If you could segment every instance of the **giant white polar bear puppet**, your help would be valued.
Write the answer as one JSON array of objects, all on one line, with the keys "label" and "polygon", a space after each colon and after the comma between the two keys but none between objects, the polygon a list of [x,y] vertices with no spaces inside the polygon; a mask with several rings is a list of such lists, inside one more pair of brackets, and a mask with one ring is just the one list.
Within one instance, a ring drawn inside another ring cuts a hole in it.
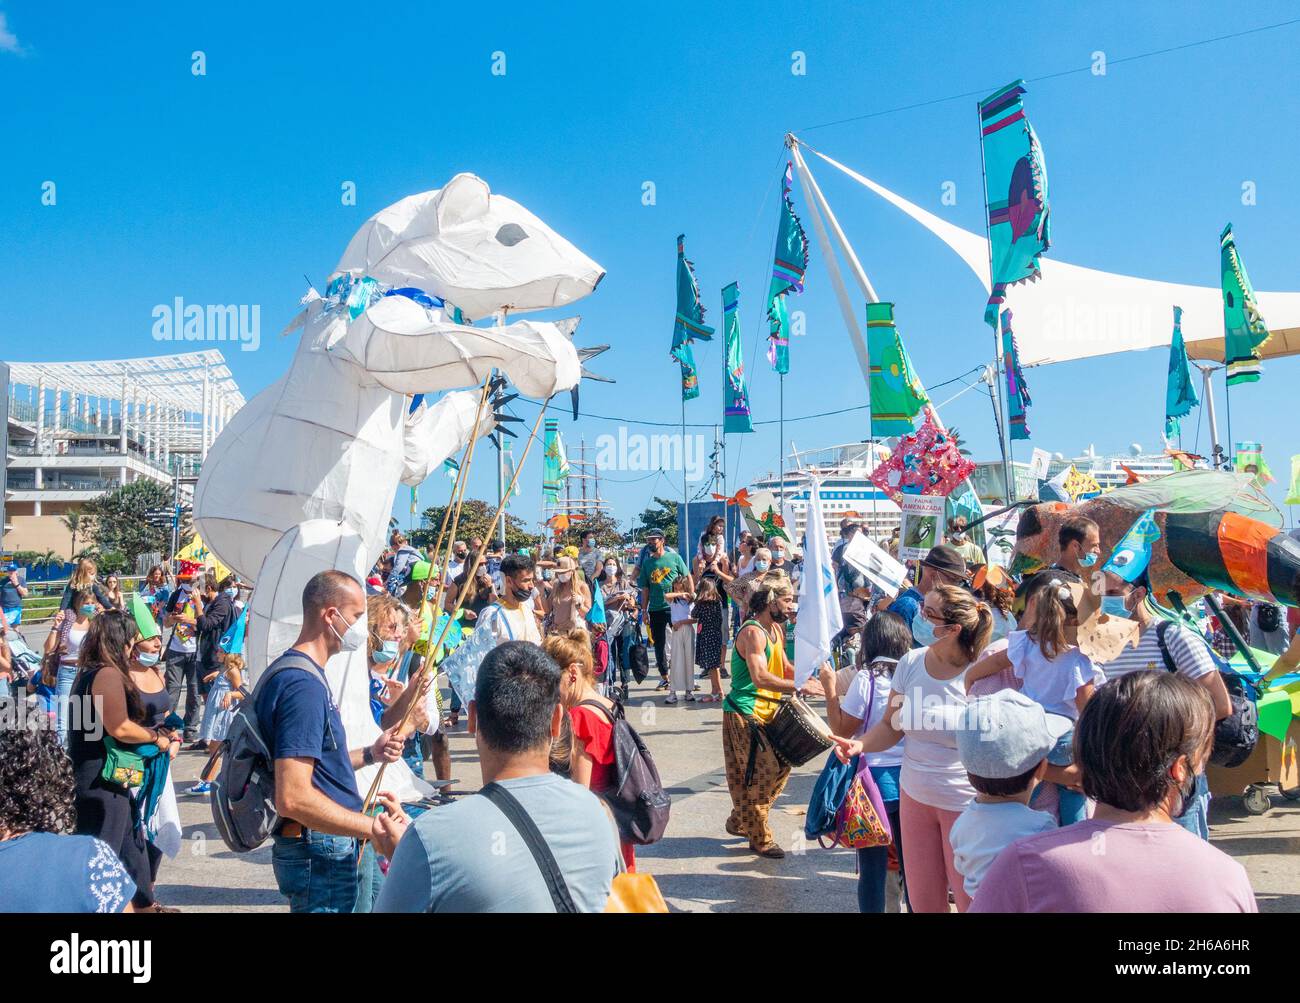
[{"label": "giant white polar bear puppet", "polygon": [[[410,413],[410,395],[482,384],[493,368],[502,369],[523,395],[544,398],[576,386],[582,374],[581,357],[570,340],[578,320],[550,322],[519,321],[482,329],[450,321],[453,306],[472,319],[562,306],[592,292],[604,270],[518,203],[491,192],[481,178],[460,173],[442,189],[410,196],[375,215],[353,236],[322,299],[313,292],[291,328],[305,328],[289,371],[237,413],[211,447],[195,490],[194,521],[205,543],[222,562],[255,583],[246,656],[252,679],[295,640],[301,626],[301,593],[307,581],[321,569],[340,569],[362,579],[384,547],[397,483],[418,484],[446,458],[492,428],[490,407],[474,430],[479,391],[459,391]],[[352,748],[373,741],[379,732],[370,712],[365,650],[333,657],[325,669]],[[400,761],[386,771],[384,786],[402,798],[425,789]],[[365,791],[375,768],[359,771],[358,784]]]}]

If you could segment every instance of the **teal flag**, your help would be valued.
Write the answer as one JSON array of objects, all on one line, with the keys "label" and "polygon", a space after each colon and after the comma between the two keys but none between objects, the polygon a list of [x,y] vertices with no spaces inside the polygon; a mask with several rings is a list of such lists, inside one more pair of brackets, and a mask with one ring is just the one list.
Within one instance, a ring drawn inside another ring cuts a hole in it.
[{"label": "teal flag", "polygon": [[1005,310],[1001,312],[1003,368],[1007,386],[1007,402],[1009,435],[1012,440],[1029,440],[1030,432],[1027,423],[1027,409],[1032,404],[1019,359],[1017,343],[1011,327],[1012,311]]},{"label": "teal flag", "polygon": [[560,492],[563,488],[569,472],[569,467],[558,425],[558,419],[546,419],[544,424],[543,490],[545,502],[554,504],[558,502]]},{"label": "teal flag", "polygon": [[1048,180],[1042,148],[1024,112],[1022,97],[1026,90],[1019,79],[979,102],[989,239],[991,246],[991,290],[984,319],[996,332],[1007,286],[1039,277],[1041,254],[1050,247]]},{"label": "teal flag", "polygon": [[930,401],[918,378],[894,322],[892,303],[877,302],[866,304],[867,343],[869,359],[871,427],[871,436],[882,438],[913,433],[914,419]]},{"label": "teal flag", "polygon": [[1168,369],[1165,415],[1165,439],[1170,440],[1180,434],[1180,418],[1186,417],[1199,402],[1193,381],[1191,370],[1181,329],[1182,308],[1174,305],[1174,321]]},{"label": "teal flag", "polygon": [[768,298],[769,341],[767,357],[776,372],[783,375],[789,372],[789,318],[785,297],[791,292],[802,293],[804,276],[809,262],[809,244],[801,223],[795,212],[791,195],[793,178],[792,163],[788,161],[782,181],[783,191],[780,217]]},{"label": "teal flag", "polygon": [[671,355],[685,366],[686,357],[691,352],[686,346],[695,339],[710,340],[715,330],[702,324],[705,312],[701,301],[692,263],[686,259],[684,248],[685,235],[678,235],[677,240],[677,301]]},{"label": "teal flag", "polygon": [[753,431],[751,413],[744,374],[743,353],[738,311],[739,292],[737,283],[733,282],[722,290],[723,308],[725,387],[724,433],[749,433]]},{"label": "teal flag", "polygon": [[1258,381],[1262,372],[1260,349],[1269,339],[1270,333],[1259,311],[1253,289],[1235,244],[1230,222],[1221,234],[1221,270],[1224,311],[1226,386]]},{"label": "teal flag", "polygon": [[699,387],[698,375],[690,342],[682,344],[678,359],[680,366],[682,400],[685,402],[699,397],[700,392]]},{"label": "teal flag", "polygon": [[1144,512],[1116,545],[1111,557],[1103,567],[1103,572],[1111,572],[1127,582],[1135,582],[1147,568],[1152,556],[1152,545],[1161,535],[1154,518],[1155,510],[1151,509]]}]

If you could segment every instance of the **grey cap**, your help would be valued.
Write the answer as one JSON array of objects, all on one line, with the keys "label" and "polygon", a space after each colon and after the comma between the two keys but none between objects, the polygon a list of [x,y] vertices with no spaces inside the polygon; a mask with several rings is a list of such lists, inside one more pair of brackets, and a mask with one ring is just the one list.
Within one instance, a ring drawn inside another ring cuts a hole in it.
[{"label": "grey cap", "polygon": [[1064,716],[1047,713],[1042,706],[1019,691],[1009,689],[970,700],[955,731],[957,751],[965,769],[976,776],[991,779],[1008,779],[1024,774],[1046,759],[1060,738],[1074,727],[1074,722]]},{"label": "grey cap", "polygon": [[651,527],[645,533],[645,538],[648,540],[654,538],[663,538],[664,534],[662,530]]}]

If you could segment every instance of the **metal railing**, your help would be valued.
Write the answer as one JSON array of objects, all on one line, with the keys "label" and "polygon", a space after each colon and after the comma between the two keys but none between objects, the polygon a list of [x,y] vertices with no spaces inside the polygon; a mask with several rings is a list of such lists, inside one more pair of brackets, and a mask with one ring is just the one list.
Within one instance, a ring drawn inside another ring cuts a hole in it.
[{"label": "metal railing", "polygon": [[[59,610],[64,590],[70,579],[65,578],[47,581],[32,582],[27,585],[28,594],[22,601],[22,618],[19,628],[49,623]],[[116,576],[125,601],[144,582],[144,576]],[[101,580],[97,583],[103,588],[104,584]]]}]

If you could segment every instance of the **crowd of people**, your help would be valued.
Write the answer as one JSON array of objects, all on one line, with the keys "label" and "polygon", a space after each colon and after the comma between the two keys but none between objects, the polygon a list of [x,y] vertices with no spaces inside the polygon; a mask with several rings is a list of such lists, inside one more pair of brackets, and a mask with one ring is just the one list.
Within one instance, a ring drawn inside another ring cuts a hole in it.
[{"label": "crowd of people", "polygon": [[[612,811],[627,750],[623,707],[653,667],[662,703],[721,703],[720,760],[732,806],[718,836],[743,839],[758,858],[785,857],[768,818],[792,771],[764,731],[791,694],[823,702],[835,758],[870,788],[886,838],[855,846],[860,911],[1252,911],[1257,907],[1244,869],[1209,843],[1207,767],[1220,723],[1235,712],[1214,654],[1233,636],[1284,635],[1274,676],[1300,665],[1300,641],[1258,608],[1229,607],[1238,631],[1213,622],[1207,634],[1163,614],[1142,585],[1098,569],[1099,528],[1082,517],[1062,522],[1057,563],[1017,581],[990,570],[963,520],[886,595],[843,555],[860,526],[846,518],[832,559],[843,622],[832,659],[800,686],[792,669],[801,564],[795,541],[743,532],[730,548],[720,516],[682,554],[651,528],[636,556],[586,535],[580,545],[509,554],[499,542],[454,541],[439,563],[396,532],[364,583],[341,571],[320,572],[304,588],[300,637],[249,686],[240,655],[248,586],[187,569],[173,580],[159,567],[127,595],[83,561],[67,587],[47,641],[41,671],[15,688],[14,658],[0,633],[0,711],[11,718],[34,706],[46,723],[21,735],[0,732],[0,887],[18,889],[10,907],[172,911],[153,893],[160,865],[179,832],[168,765],[182,748],[208,755],[191,797],[219,796],[223,749],[238,714],[256,727],[275,777],[271,870],[291,911],[602,911],[620,874],[636,874],[636,840]],[[365,648],[377,739],[350,744],[324,669],[331,657]],[[1092,588],[1109,616],[1136,621],[1136,643],[1102,661],[1078,642],[1082,590]],[[422,779],[430,764],[438,795],[402,803],[382,790],[367,804],[357,772],[401,759]],[[449,740],[464,716],[482,771],[481,796],[454,796]],[[60,873],[50,893],[25,873],[37,855]]]}]

